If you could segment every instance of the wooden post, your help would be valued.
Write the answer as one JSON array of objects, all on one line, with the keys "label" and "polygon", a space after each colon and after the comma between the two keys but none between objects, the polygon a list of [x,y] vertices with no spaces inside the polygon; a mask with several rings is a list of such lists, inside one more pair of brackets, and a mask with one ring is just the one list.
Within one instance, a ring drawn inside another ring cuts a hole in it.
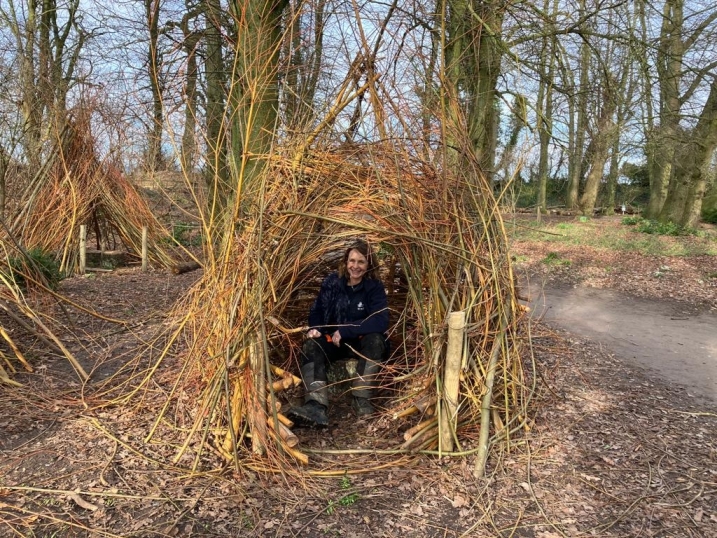
[{"label": "wooden post", "polygon": [[250,422],[250,427],[252,435],[252,453],[259,455],[264,455],[266,447],[264,443],[267,437],[267,397],[266,399],[267,386],[265,362],[262,347],[255,337],[254,341],[250,343],[250,366],[253,374],[254,388],[252,396],[252,404]]},{"label": "wooden post", "polygon": [[439,452],[451,452],[453,448],[453,438],[457,422],[458,401],[460,376],[464,344],[465,320],[465,311],[449,313],[448,326],[448,339],[443,384],[443,398],[440,421]]},{"label": "wooden post", "polygon": [[539,225],[541,222],[541,208],[538,204],[536,214],[536,221]]},{"label": "wooden post", "polygon": [[147,244],[148,238],[148,230],[147,226],[143,226],[142,231],[142,271],[146,271],[148,263],[148,248]]},{"label": "wooden post", "polygon": [[87,225],[80,225],[80,241],[79,264],[79,273],[84,275],[86,268],[86,259]]}]

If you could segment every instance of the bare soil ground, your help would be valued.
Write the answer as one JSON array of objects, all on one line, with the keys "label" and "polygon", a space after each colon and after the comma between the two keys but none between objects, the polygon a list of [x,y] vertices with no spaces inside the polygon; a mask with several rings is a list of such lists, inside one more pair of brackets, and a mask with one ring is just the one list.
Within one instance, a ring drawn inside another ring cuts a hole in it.
[{"label": "bare soil ground", "polygon": [[[221,473],[189,473],[173,466],[165,447],[141,444],[155,416],[155,398],[168,387],[150,386],[145,401],[133,406],[96,407],[104,400],[102,381],[165,325],[164,313],[200,274],[174,275],[125,269],[113,273],[64,280],[60,290],[79,305],[87,305],[109,317],[126,321],[122,325],[65,305],[63,335],[74,335],[72,350],[93,373],[91,382],[82,386],[65,360],[50,353],[35,341],[26,354],[36,372],[15,374],[23,388],[0,387],[0,536],[85,537],[115,536],[300,537],[562,537],[717,537],[717,402],[694,399],[687,391],[626,362],[606,346],[538,322],[530,328],[532,347],[539,372],[531,431],[517,434],[510,449],[493,453],[485,479],[472,479],[473,458],[427,458],[402,465],[379,454],[363,457],[367,472],[343,477],[297,479],[241,469],[228,469]],[[636,296],[662,298],[708,311],[717,306],[717,268],[714,257],[652,259],[631,255],[606,262],[612,254],[594,249],[529,242],[514,244],[519,270],[550,282],[612,289]],[[391,419],[356,421],[339,405],[328,431],[302,430],[302,444],[326,450],[311,457],[313,470],[340,467],[351,455],[330,453],[332,448],[384,447]],[[541,264],[547,253],[562,249],[559,256],[571,260],[570,266]],[[53,299],[37,298],[51,313],[60,308]]]}]

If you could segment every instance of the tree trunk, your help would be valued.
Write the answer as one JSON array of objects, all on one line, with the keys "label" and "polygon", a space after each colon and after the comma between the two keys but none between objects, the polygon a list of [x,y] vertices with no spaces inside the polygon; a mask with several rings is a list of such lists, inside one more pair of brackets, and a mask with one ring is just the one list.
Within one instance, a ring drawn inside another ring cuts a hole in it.
[{"label": "tree trunk", "polygon": [[592,215],[600,186],[602,181],[605,165],[608,159],[609,149],[617,132],[613,116],[616,108],[615,98],[613,92],[613,81],[611,77],[604,81],[606,86],[604,93],[601,113],[595,133],[591,141],[591,146],[589,168],[583,193],[580,199],[580,211],[586,215]]},{"label": "tree trunk", "polygon": [[[555,43],[544,35],[542,43],[539,66],[540,76],[536,109],[538,131],[540,145],[538,169],[538,186],[537,207],[544,213],[547,209],[547,186],[549,177],[549,157],[550,145],[552,140],[553,102],[552,88],[554,83],[554,51]],[[550,8],[550,0],[544,0],[543,10],[547,13]]]},{"label": "tree trunk", "polygon": [[182,131],[181,159],[182,167],[185,172],[190,173],[194,170],[197,149],[196,136],[198,66],[196,53],[200,35],[189,29],[189,21],[198,15],[190,10],[183,18],[180,25],[184,36],[183,46],[187,56],[187,63],[185,79],[184,95],[185,107],[183,133]]},{"label": "tree trunk", "polygon": [[240,5],[235,2],[233,8],[237,26],[237,55],[236,62],[239,67],[235,72],[231,85],[232,133],[232,165],[234,192],[236,199],[235,216],[251,210],[251,206],[255,204],[258,191],[258,179],[262,172],[274,141],[277,128],[279,99],[278,65],[280,45],[283,34],[281,24],[283,13],[288,5],[288,0],[250,0]]},{"label": "tree trunk", "polygon": [[685,227],[694,227],[699,221],[702,202],[707,188],[709,176],[709,169],[717,144],[717,77],[712,82],[709,96],[700,115],[698,122],[682,149],[676,155],[671,182],[674,186],[659,217],[660,221],[670,221]]},{"label": "tree trunk", "polygon": [[152,96],[152,120],[147,131],[148,145],[145,165],[150,172],[161,170],[163,166],[162,149],[163,119],[163,87],[161,71],[161,55],[159,51],[159,28],[160,0],[145,0],[144,4],[147,27],[149,32],[148,71]]},{"label": "tree trunk", "polygon": [[[452,154],[448,159],[450,165],[463,166],[470,170],[473,162],[477,163],[482,173],[490,177],[493,173],[497,134],[496,89],[502,56],[500,40],[505,12],[504,6],[495,2],[480,2],[476,0],[447,0],[444,13],[447,38],[444,52],[446,77],[450,86],[444,94],[462,107],[461,111],[447,112],[446,117],[451,117],[458,130],[466,117],[468,136],[467,144],[449,139],[448,144],[453,147]],[[472,154],[465,156],[466,150]]]},{"label": "tree trunk", "polygon": [[206,58],[205,63],[206,88],[206,129],[207,133],[206,180],[209,192],[209,204],[210,220],[213,222],[221,220],[225,217],[225,213],[231,190],[226,163],[226,128],[224,123],[225,105],[225,75],[223,53],[222,18],[223,10],[219,0],[204,0]]},{"label": "tree trunk", "polygon": [[680,89],[683,73],[684,46],[682,40],[684,19],[683,14],[683,0],[666,0],[664,5],[659,47],[658,48],[657,67],[660,103],[660,125],[649,132],[646,147],[647,164],[650,177],[650,198],[644,215],[649,218],[656,218],[660,215],[669,193],[669,185],[672,165],[678,140],[681,102]]},{"label": "tree trunk", "polygon": [[604,214],[608,215],[613,214],[616,203],[616,199],[617,181],[619,173],[619,159],[620,155],[619,151],[620,145],[620,136],[614,136],[614,138],[610,155],[610,162],[607,183],[607,189],[604,206]]},{"label": "tree trunk", "polygon": [[[323,61],[323,38],[325,19],[326,0],[315,0],[315,2],[296,2],[293,9],[287,13],[289,39],[285,39],[285,49],[284,56],[289,65],[286,75],[284,97],[287,128],[298,136],[307,131],[315,118],[314,104],[316,89]],[[305,8],[312,10],[307,14],[296,12]]]},{"label": "tree trunk", "polygon": [[[590,82],[589,74],[591,46],[584,38],[580,46],[580,56],[579,81],[576,95],[568,96],[571,103],[571,120],[574,114],[576,118],[576,123],[571,122],[570,128],[574,130],[571,137],[574,141],[574,145],[569,154],[569,161],[568,168],[569,172],[568,189],[566,195],[566,207],[571,210],[579,207],[580,184],[583,178],[583,170],[582,165],[585,152],[585,139],[588,128],[588,117],[587,113]],[[586,9],[586,0],[580,0],[580,12],[584,13]]]}]

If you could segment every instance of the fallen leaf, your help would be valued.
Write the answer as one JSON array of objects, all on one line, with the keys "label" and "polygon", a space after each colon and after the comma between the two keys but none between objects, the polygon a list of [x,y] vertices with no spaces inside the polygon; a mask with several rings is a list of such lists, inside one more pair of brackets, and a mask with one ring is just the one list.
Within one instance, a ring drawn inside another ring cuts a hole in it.
[{"label": "fallen leaf", "polygon": [[460,494],[456,494],[453,501],[452,502],[452,506],[455,508],[460,508],[468,505],[468,499],[461,495]]}]

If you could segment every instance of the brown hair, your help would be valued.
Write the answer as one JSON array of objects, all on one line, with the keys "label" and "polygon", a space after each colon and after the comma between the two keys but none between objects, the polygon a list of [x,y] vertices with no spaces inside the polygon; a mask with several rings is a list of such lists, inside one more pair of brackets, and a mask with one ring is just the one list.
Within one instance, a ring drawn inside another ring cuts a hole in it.
[{"label": "brown hair", "polygon": [[338,269],[339,276],[345,277],[347,273],[347,262],[351,251],[355,250],[362,254],[367,260],[368,264],[368,268],[365,276],[374,279],[379,279],[378,266],[378,260],[370,245],[365,240],[356,240],[352,245],[348,247],[343,256]]}]

